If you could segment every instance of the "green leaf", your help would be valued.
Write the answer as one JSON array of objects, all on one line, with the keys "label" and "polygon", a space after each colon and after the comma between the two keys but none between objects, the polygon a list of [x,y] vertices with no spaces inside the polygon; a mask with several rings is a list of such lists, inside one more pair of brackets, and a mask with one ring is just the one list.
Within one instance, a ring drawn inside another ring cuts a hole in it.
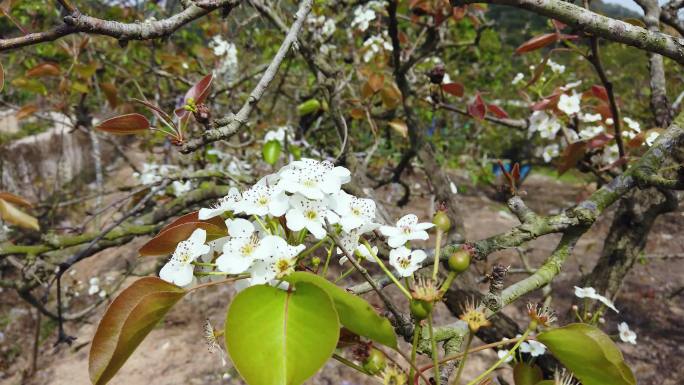
[{"label": "green leaf", "polygon": [[536,385],[539,381],[543,380],[543,375],[540,367],[536,365],[531,365],[521,362],[520,362],[515,365],[513,369],[513,373],[514,381],[515,385]]},{"label": "green leaf", "polygon": [[547,346],[556,358],[574,373],[577,378],[585,385],[636,385],[636,380],[631,370],[625,363],[622,354],[611,338],[597,328],[588,324],[576,323],[564,327],[550,330],[537,335],[537,340]]},{"label": "green leaf", "polygon": [[277,162],[280,156],[282,147],[281,148],[281,143],[277,140],[273,139],[265,143],[262,148],[262,154],[263,158],[268,164],[273,165]]},{"label": "green leaf", "polygon": [[186,292],[179,287],[164,281],[156,277],[146,277],[136,281],[122,292],[112,303],[105,313],[99,324],[93,340],[89,356],[89,373],[92,384],[97,385],[106,384],[116,373],[146,336],[157,324],[178,300],[182,298]]},{"label": "green leaf", "polygon": [[297,106],[298,115],[300,116],[304,116],[312,113],[317,111],[321,108],[321,104],[318,100],[314,99],[310,99],[302,103]]},{"label": "green leaf", "polygon": [[314,285],[303,282],[296,285],[295,290],[287,291],[264,285],[253,286],[239,293],[230,306],[225,325],[225,342],[234,366],[249,385],[299,385],[318,371],[333,354],[339,335],[339,323],[337,314],[330,298],[325,292]]},{"label": "green leaf", "polygon": [[370,304],[360,297],[352,294],[337,286],[324,278],[317,275],[305,272],[295,272],[286,277],[286,281],[296,284],[302,282],[306,282],[314,284],[326,292],[332,299],[338,313],[341,324],[354,333],[395,349],[397,348],[397,341],[394,329],[387,319],[377,314]]}]

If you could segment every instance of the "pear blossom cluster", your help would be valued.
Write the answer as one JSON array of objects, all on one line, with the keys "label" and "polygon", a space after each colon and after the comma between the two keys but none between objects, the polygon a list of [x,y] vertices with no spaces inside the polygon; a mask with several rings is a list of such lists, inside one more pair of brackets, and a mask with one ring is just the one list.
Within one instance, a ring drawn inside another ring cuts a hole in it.
[{"label": "pear blossom cluster", "polygon": [[327,161],[304,159],[291,162],[273,174],[266,175],[255,184],[242,191],[234,187],[211,207],[201,208],[198,213],[199,221],[224,219],[228,235],[217,239],[209,239],[206,230],[197,228],[188,239],[180,242],[169,260],[160,272],[160,277],[179,286],[187,286],[193,282],[196,267],[211,267],[211,271],[202,270],[199,274],[224,275],[243,275],[249,284],[276,284],[293,271],[307,249],[329,244],[329,255],[338,255],[342,264],[352,255],[360,261],[377,262],[378,246],[370,246],[364,236],[377,230],[385,236],[390,250],[389,263],[401,277],[410,277],[427,257],[425,251],[411,248],[410,241],[428,240],[427,230],[435,225],[431,223],[420,223],[416,215],[408,214],[398,220],[394,226],[382,225],[376,221],[376,205],[373,200],[357,197],[342,190],[342,186],[352,179],[349,170]]},{"label": "pear blossom cluster", "polygon": [[[557,101],[554,108],[533,111],[529,118],[528,133],[529,139],[537,135],[546,143],[536,149],[536,155],[542,157],[547,164],[561,154],[563,149],[570,144],[580,141],[588,141],[600,135],[614,135],[614,121],[610,118],[605,118],[599,113],[586,112],[582,110],[582,93],[573,90],[582,83],[578,81],[558,88]],[[627,117],[622,117],[621,134],[626,141],[636,140],[637,136],[641,135],[639,140],[648,146],[652,146],[659,135],[658,130],[650,130],[642,134],[641,125],[637,120]],[[601,166],[608,166],[614,164],[619,158],[619,152],[616,142],[597,148],[591,159],[594,164]],[[522,81],[524,75],[520,72],[515,78],[512,85]],[[552,69],[557,65],[553,62]],[[568,124],[573,121],[577,123]]]}]

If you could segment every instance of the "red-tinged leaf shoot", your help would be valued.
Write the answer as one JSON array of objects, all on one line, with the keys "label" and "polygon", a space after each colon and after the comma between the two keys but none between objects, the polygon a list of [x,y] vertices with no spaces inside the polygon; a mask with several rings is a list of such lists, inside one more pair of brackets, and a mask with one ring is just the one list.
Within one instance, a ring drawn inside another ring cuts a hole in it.
[{"label": "red-tinged leaf shoot", "polygon": [[126,135],[137,134],[149,131],[150,127],[150,123],[146,117],[137,113],[132,113],[114,117],[101,122],[96,128],[105,132],[117,135]]}]

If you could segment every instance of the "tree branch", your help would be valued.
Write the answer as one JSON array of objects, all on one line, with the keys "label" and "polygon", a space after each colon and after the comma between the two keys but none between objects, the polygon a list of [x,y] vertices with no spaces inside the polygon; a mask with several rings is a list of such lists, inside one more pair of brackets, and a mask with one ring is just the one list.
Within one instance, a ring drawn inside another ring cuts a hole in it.
[{"label": "tree branch", "polygon": [[644,50],[660,54],[670,58],[681,64],[684,64],[684,39],[657,32],[653,32],[641,27],[598,14],[568,2],[557,0],[452,0],[453,5],[484,3],[506,5],[522,8],[541,15],[558,20],[566,24],[584,31],[609,40],[626,44]]},{"label": "tree branch", "polygon": [[311,9],[313,0],[303,0],[296,14],[296,18],[278,51],[265,71],[260,80],[249,96],[246,102],[237,113],[215,121],[213,129],[205,131],[201,137],[188,142],[181,148],[181,152],[187,154],[195,151],[205,145],[220,140],[224,140],[233,136],[241,128],[247,123],[250,114],[256,105],[261,99],[265,91],[275,76],[281,64],[291,47],[296,43],[298,35],[302,28],[304,22]]},{"label": "tree branch", "polygon": [[217,0],[209,2],[194,3],[181,12],[166,19],[146,21],[137,23],[123,23],[115,21],[101,19],[83,14],[74,9],[70,15],[64,17],[64,23],[47,31],[27,34],[23,36],[12,38],[0,39],[0,51],[8,50],[56,40],[67,35],[78,33],[83,33],[110,36],[121,41],[154,39],[170,35],[183,26],[219,8],[231,9],[238,4],[238,0]]}]

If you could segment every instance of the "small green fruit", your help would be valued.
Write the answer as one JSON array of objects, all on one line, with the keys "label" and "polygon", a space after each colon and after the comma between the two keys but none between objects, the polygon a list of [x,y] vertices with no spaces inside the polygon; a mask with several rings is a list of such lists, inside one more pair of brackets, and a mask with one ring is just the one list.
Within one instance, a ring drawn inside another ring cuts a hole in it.
[{"label": "small green fruit", "polygon": [[277,162],[280,156],[281,152],[281,143],[277,140],[271,140],[263,144],[262,150],[262,154],[263,158],[268,164],[273,165]]},{"label": "small green fruit", "polygon": [[422,320],[427,318],[431,312],[433,307],[433,303],[422,300],[411,299],[410,304],[410,311],[412,316],[417,320]]},{"label": "small green fruit", "polygon": [[460,249],[450,255],[448,259],[448,266],[450,270],[457,273],[461,273],[467,270],[469,266],[470,262],[470,253],[466,250]]},{"label": "small green fruit", "polygon": [[381,351],[372,347],[369,352],[368,358],[364,361],[362,365],[363,369],[370,374],[374,375],[381,372],[386,366],[386,358],[385,354]]},{"label": "small green fruit", "polygon": [[434,216],[433,219],[433,224],[435,224],[436,228],[442,231],[443,232],[448,232],[451,226],[450,220],[449,218],[444,211],[440,210],[438,210]]}]

